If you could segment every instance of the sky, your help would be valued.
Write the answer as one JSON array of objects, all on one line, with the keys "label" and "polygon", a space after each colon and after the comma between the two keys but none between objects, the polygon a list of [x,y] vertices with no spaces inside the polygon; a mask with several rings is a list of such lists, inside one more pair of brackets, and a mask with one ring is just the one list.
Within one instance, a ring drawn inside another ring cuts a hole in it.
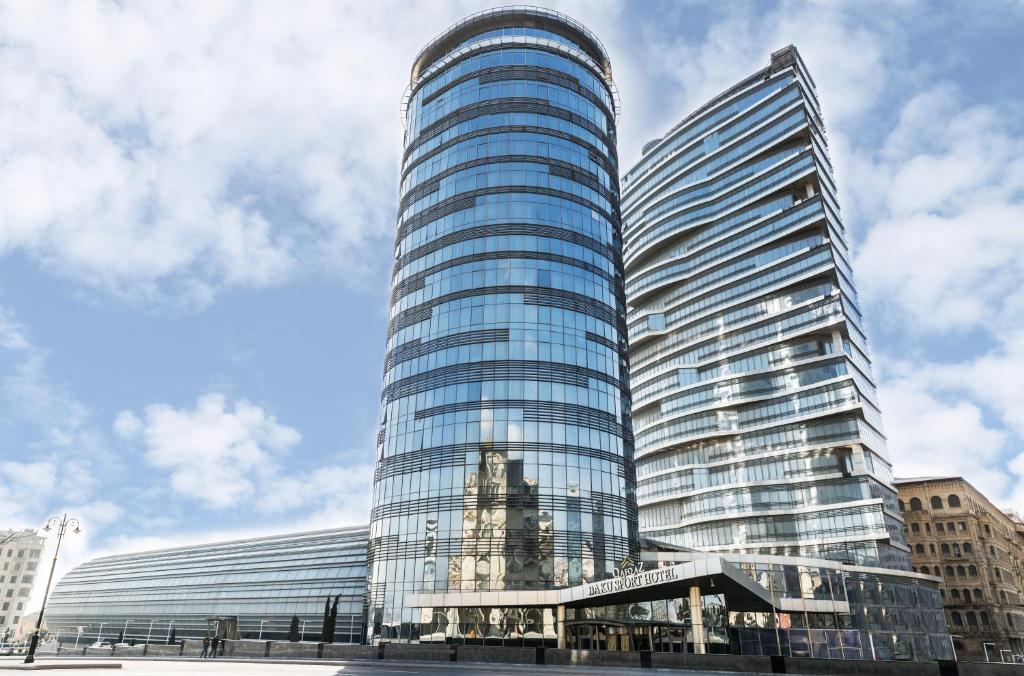
[{"label": "sky", "polygon": [[[66,512],[81,519],[85,533],[66,540],[57,575],[96,555],[262,534],[359,524],[368,521],[402,140],[400,104],[414,56],[425,43],[467,14],[493,6],[483,2],[343,1],[27,2],[0,0],[0,404],[0,527],[39,527],[49,516]],[[766,64],[771,50],[797,44],[818,86],[878,379],[886,432],[897,476],[962,474],[1001,506],[1024,510],[1024,40],[1024,2],[767,2],[580,0],[548,4],[590,26],[609,50],[622,103],[619,133],[622,169],[634,164],[645,141],[658,137],[700,104]]]}]

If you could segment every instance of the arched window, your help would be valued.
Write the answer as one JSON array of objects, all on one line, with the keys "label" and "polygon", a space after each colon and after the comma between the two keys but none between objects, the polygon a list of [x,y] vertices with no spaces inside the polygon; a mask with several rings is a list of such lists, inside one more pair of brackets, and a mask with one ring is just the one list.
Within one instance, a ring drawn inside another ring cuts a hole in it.
[{"label": "arched window", "polygon": [[953,543],[952,547],[953,555],[958,558],[962,557],[961,556],[961,549],[959,544],[957,543]]},{"label": "arched window", "polygon": [[960,566],[957,566],[957,573],[960,577],[964,577],[966,575],[966,571],[963,565]]},{"label": "arched window", "polygon": [[959,589],[953,588],[955,589],[951,589],[951,593],[952,599],[959,601],[961,598],[961,593]]},{"label": "arched window", "polygon": [[1012,628],[1014,627],[1014,623],[1012,615],[1009,613],[1007,613],[1006,616],[1008,626]]},{"label": "arched window", "polygon": [[945,556],[949,556],[950,554],[950,549],[948,544],[942,542],[941,547],[941,551],[944,557]]},{"label": "arched window", "polygon": [[978,575],[978,570],[976,566],[974,565],[970,565],[969,568],[970,575],[973,577],[977,577]]},{"label": "arched window", "polygon": [[981,589],[976,588],[975,590],[974,588],[974,598],[976,602],[980,602],[983,601],[983,593]]},{"label": "arched window", "polygon": [[934,544],[929,544],[930,553],[934,555],[936,553],[936,549]]},{"label": "arched window", "polygon": [[968,611],[966,614],[967,624],[972,627],[978,627],[978,621],[976,615],[973,611]]},{"label": "arched window", "polygon": [[943,509],[943,504],[941,498],[937,496],[933,496],[931,499],[931,509]]},{"label": "arched window", "polygon": [[948,504],[950,508],[957,508],[961,507],[961,503],[959,498],[956,494],[948,496]]},{"label": "arched window", "polygon": [[915,534],[920,532],[920,525],[917,523],[912,523],[911,526],[911,531]]},{"label": "arched window", "polygon": [[900,511],[902,512],[906,511],[906,508],[904,503],[902,500],[898,500],[898,506]]},{"label": "arched window", "polygon": [[949,578],[955,577],[954,576],[954,571],[952,567],[947,565],[944,570],[945,570],[945,576]]},{"label": "arched window", "polygon": [[961,616],[959,612],[951,612],[952,623],[956,626],[963,626],[963,621]]},{"label": "arched window", "polygon": [[967,542],[963,543],[963,550],[964,554],[968,554],[968,555],[973,553],[973,548],[971,543]]},{"label": "arched window", "polygon": [[923,566],[920,568],[920,572],[924,574],[930,574],[930,570],[928,566]]},{"label": "arched window", "polygon": [[990,627],[990,621],[988,613],[985,611],[981,611],[980,616],[980,620],[982,625],[986,627]]},{"label": "arched window", "polygon": [[915,547],[915,552],[919,554],[924,554],[925,550],[923,544],[917,544]]},{"label": "arched window", "polygon": [[999,568],[995,568],[994,570],[996,578],[1001,581],[1002,577],[1001,572]]},{"label": "arched window", "polygon": [[916,498],[911,498],[910,503],[910,507],[911,511],[918,511],[922,510],[922,504],[920,499]]}]

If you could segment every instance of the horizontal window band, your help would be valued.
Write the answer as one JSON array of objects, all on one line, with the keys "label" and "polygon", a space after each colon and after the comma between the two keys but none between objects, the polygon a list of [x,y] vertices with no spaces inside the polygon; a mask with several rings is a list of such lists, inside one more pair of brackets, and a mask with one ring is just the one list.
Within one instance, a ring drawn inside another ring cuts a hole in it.
[{"label": "horizontal window band", "polygon": [[[572,54],[548,45],[534,43],[517,45],[513,46],[508,43],[488,44],[480,43],[478,46],[452,59],[435,72],[415,83],[410,92],[409,99],[412,100],[422,88],[454,66],[478,56],[487,53],[512,49],[518,49],[543,52],[571,61],[583,69],[592,73],[595,79],[604,85],[601,74],[594,69],[594,65],[581,60]],[[610,99],[614,100],[613,92],[605,87]],[[506,66],[495,66],[495,68],[517,67],[513,65]],[[473,75],[480,71],[472,71]]]},{"label": "horizontal window band", "polygon": [[[517,487],[509,486],[507,492],[491,493],[492,488],[485,485],[477,487],[478,493],[448,496],[429,496],[381,504],[374,508],[370,517],[371,523],[384,518],[452,511],[479,512],[490,510],[502,510],[515,511],[514,516],[526,519],[538,517],[541,513],[556,510],[574,513],[582,513],[619,518],[636,518],[637,506],[624,496],[593,491],[589,496],[552,495],[538,492],[537,487],[523,486],[522,492],[516,491]],[[539,510],[537,515],[529,514],[531,510]],[[456,529],[461,530],[462,526],[458,525]]]},{"label": "horizontal window band", "polygon": [[531,97],[516,97],[512,96],[492,101],[485,101],[463,106],[423,128],[413,141],[408,144],[403,155],[403,164],[410,153],[440,133],[462,122],[491,114],[514,113],[534,113],[564,120],[585,129],[604,142],[609,149],[609,155],[614,157],[615,139],[614,131],[610,134],[584,116],[565,108]]},{"label": "horizontal window band", "polygon": [[613,414],[586,406],[575,404],[529,400],[481,400],[483,401],[459,402],[437,406],[416,412],[415,419],[420,420],[430,417],[452,413],[480,410],[513,409],[523,411],[523,422],[543,422],[559,424],[571,424],[610,433],[622,439],[630,449],[630,456],[633,437],[630,427],[621,423],[618,417]]},{"label": "horizontal window band", "polygon": [[588,248],[616,263],[618,269],[620,258],[613,247],[598,240],[566,227],[526,223],[497,223],[476,226],[447,234],[426,243],[397,258],[392,272],[393,276],[404,266],[417,259],[456,243],[487,237],[516,236],[529,236],[560,240]]},{"label": "horizontal window band", "polygon": [[545,83],[561,87],[581,96],[602,110],[608,120],[609,128],[615,125],[615,117],[603,99],[591,89],[582,83],[578,77],[557,69],[538,65],[501,65],[487,67],[467,73],[454,79],[423,98],[419,105],[421,110],[440,97],[461,85],[475,80],[481,84],[512,80],[521,80]]},{"label": "horizontal window band", "polygon": [[592,538],[584,536],[585,540],[593,539],[593,551],[579,551],[569,547],[569,531],[551,531],[544,533],[537,531],[518,531],[495,537],[448,539],[401,540],[396,536],[372,538],[369,545],[368,560],[371,566],[376,560],[432,558],[438,556],[482,556],[491,557],[518,556],[524,559],[522,563],[526,565],[556,556],[564,557],[571,556],[577,557],[584,553],[597,559],[621,560],[628,554],[635,556],[638,549],[637,541],[626,537],[596,532],[591,533]]},{"label": "horizontal window band", "polygon": [[424,342],[419,337],[395,347],[388,353],[385,359],[385,373],[397,364],[427,354],[452,347],[493,342],[507,342],[509,338],[509,328],[489,329],[461,332]]},{"label": "horizontal window band", "polygon": [[[495,360],[445,366],[397,380],[384,388],[382,396],[389,402],[411,395],[445,386],[489,380],[536,380],[574,385],[588,389],[590,379],[600,380],[620,390],[624,385],[615,377],[592,369],[554,362],[527,360]],[[559,402],[541,402],[546,406],[553,406]],[[485,405],[487,401],[466,403]],[[558,404],[566,407],[571,404]]]},{"label": "horizontal window band", "polygon": [[635,472],[630,448],[626,447],[627,455],[623,456],[599,449],[566,444],[558,444],[542,442],[504,442],[464,443],[432,447],[380,458],[377,463],[373,482],[395,475],[435,468],[466,465],[466,453],[497,453],[507,457],[509,453],[550,453],[555,457],[563,457],[567,455],[583,456],[622,466],[624,474],[628,482],[632,482]]},{"label": "horizontal window band", "polygon": [[620,220],[617,213],[611,213],[599,205],[584,198],[565,191],[544,187],[520,185],[509,185],[481,188],[456,194],[420,211],[406,219],[400,221],[396,234],[396,241],[400,241],[409,234],[432,222],[455,213],[476,207],[478,197],[494,195],[505,195],[532,194],[558,198],[575,203],[584,208],[596,212],[611,224],[617,235],[621,232]]},{"label": "horizontal window band", "polygon": [[563,290],[528,286],[489,286],[472,289],[468,289],[443,295],[397,314],[389,324],[388,339],[401,330],[431,318],[435,307],[459,300],[485,295],[506,294],[523,296],[525,305],[536,305],[566,309],[588,315],[615,327],[622,335],[626,334],[624,311],[619,311],[606,304],[582,294]]},{"label": "horizontal window band", "polygon": [[394,285],[390,302],[393,304],[409,294],[425,288],[426,278],[457,266],[485,261],[516,260],[524,260],[547,261],[571,266],[592,273],[608,282],[607,290],[615,294],[615,277],[599,267],[576,258],[559,254],[520,250],[510,250],[478,253],[447,260],[408,277]]},{"label": "horizontal window band", "polygon": [[406,159],[403,165],[400,177],[400,182],[404,181],[414,168],[442,154],[447,150],[467,140],[501,134],[528,133],[548,136],[568,141],[587,149],[589,158],[596,163],[602,165],[609,175],[617,180],[618,172],[617,163],[608,154],[587,141],[571,133],[549,127],[534,125],[496,125],[481,129],[476,129],[454,137],[440,144],[435,148],[414,159]]},{"label": "horizontal window band", "polygon": [[494,155],[469,160],[452,166],[447,169],[407,190],[400,200],[399,213],[404,212],[409,205],[439,190],[442,180],[471,168],[517,162],[544,165],[548,167],[549,175],[569,179],[599,193],[612,204],[618,201],[617,185],[615,190],[607,188],[595,173],[584,169],[576,164],[562,160],[534,155]]}]

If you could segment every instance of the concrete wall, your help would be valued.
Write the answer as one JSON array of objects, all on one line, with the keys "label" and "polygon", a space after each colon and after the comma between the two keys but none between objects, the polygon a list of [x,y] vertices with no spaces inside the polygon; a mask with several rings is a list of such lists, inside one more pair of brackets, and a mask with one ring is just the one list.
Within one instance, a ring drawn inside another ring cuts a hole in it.
[{"label": "concrete wall", "polygon": [[270,648],[269,657],[273,658],[316,659],[319,655],[319,649],[321,644],[313,642],[295,642],[275,641],[270,643]]},{"label": "concrete wall", "polygon": [[100,647],[96,648],[88,647],[84,649],[84,654],[88,656],[99,656],[108,657],[112,656],[113,652],[112,648],[108,647]]},{"label": "concrete wall", "polygon": [[121,657],[142,657],[145,653],[145,645],[142,644],[134,646],[115,646],[113,649],[113,655]]},{"label": "concrete wall", "polygon": [[270,641],[246,640],[227,640],[223,641],[224,647],[222,654],[226,657],[266,657]]},{"label": "concrete wall", "polygon": [[997,663],[973,662],[962,662],[957,664],[960,676],[1024,676],[1024,665],[1019,664]]},{"label": "concrete wall", "polygon": [[181,655],[195,657],[200,655],[203,647],[201,639],[182,639],[182,648]]},{"label": "concrete wall", "polygon": [[718,671],[766,672],[772,672],[771,661],[770,657],[733,655],[670,653],[651,652],[651,667],[656,668],[697,668]]},{"label": "concrete wall", "polygon": [[347,644],[324,644],[322,655],[323,659],[340,660],[355,660],[378,659],[378,646],[353,645]]},{"label": "concrete wall", "polygon": [[182,653],[182,644],[171,645],[151,644],[146,647],[146,656],[158,656],[162,657],[169,656],[180,656]]},{"label": "concrete wall", "polygon": [[407,644],[385,643],[383,659],[390,660],[408,660],[423,661],[446,662],[450,661],[451,647],[445,644]]},{"label": "concrete wall", "polygon": [[459,645],[457,649],[457,662],[469,662],[515,664],[535,664],[536,648],[502,647]]},{"label": "concrete wall", "polygon": [[635,668],[641,668],[640,652],[615,652],[557,649],[547,648],[545,652],[545,665],[570,665]]}]

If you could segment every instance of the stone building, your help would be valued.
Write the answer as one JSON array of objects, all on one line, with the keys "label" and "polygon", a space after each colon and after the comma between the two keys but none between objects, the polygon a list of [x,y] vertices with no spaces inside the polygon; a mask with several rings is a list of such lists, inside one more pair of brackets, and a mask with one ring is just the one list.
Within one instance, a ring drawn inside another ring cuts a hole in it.
[{"label": "stone building", "polygon": [[902,513],[907,525],[914,571],[942,577],[941,593],[944,600],[948,624],[959,659],[987,659],[1008,661],[1024,652],[1024,538],[1020,535],[1024,528],[1014,518],[992,504],[982,493],[961,477],[896,479]]},{"label": "stone building", "polygon": [[27,529],[22,531],[0,530],[0,642],[11,639],[24,615],[39,573],[40,560],[46,539],[33,530]]}]

